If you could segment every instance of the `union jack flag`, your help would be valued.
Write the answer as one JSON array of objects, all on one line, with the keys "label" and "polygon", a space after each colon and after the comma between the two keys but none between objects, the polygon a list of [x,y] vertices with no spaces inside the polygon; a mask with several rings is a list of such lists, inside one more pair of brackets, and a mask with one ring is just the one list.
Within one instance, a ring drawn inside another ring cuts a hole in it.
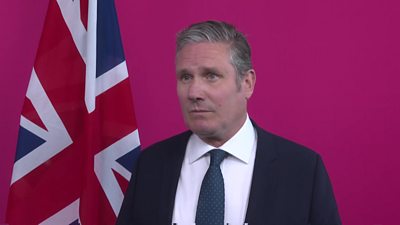
[{"label": "union jack flag", "polygon": [[89,225],[114,224],[123,200],[123,194],[127,187],[135,161],[140,151],[140,144],[133,107],[128,73],[122,46],[115,7],[113,0],[50,0],[43,31],[24,103],[21,117],[19,135],[7,209],[6,222],[11,225],[28,225],[33,224],[50,225],[78,224]]}]

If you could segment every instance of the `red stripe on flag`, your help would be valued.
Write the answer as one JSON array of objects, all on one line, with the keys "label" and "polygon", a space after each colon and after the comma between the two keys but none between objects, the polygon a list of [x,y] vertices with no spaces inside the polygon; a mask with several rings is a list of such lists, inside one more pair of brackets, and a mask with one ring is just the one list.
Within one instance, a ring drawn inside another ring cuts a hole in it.
[{"label": "red stripe on flag", "polygon": [[85,70],[85,65],[75,45],[71,35],[64,21],[60,10],[55,1],[51,1],[52,7],[49,9],[41,39],[35,63],[35,69],[42,84],[50,100],[67,129],[73,140],[79,137],[82,129],[81,125],[87,114],[84,98]]},{"label": "red stripe on flag", "polygon": [[33,106],[31,100],[30,100],[27,98],[25,98],[22,111],[22,115],[29,120],[45,130],[47,130],[47,129],[40,118]]},{"label": "red stripe on flag", "polygon": [[[80,197],[80,217],[82,224],[89,225],[94,224],[98,225],[115,224],[116,216],[94,171],[94,156],[98,153],[137,129],[134,113],[129,80],[125,79],[96,98],[96,108],[93,113],[88,114],[84,100],[85,71],[86,67],[76,47],[58,6],[57,1],[51,0],[34,66],[38,78],[51,102],[72,140],[72,144],[13,184],[10,189],[9,202],[6,221],[10,224],[37,224],[44,221],[70,204]],[[39,118],[31,102],[27,99],[24,106],[23,113],[28,119],[44,128],[45,126]],[[87,20],[87,0],[81,0],[81,18],[86,26]],[[123,182],[123,178],[115,172],[118,183],[126,190],[127,181]]]},{"label": "red stripe on flag", "polygon": [[94,152],[95,154],[109,146],[132,132],[132,128],[137,129],[136,119],[130,115],[134,115],[132,99],[130,92],[130,84],[128,79],[126,79],[96,98],[96,109],[93,114],[93,127],[97,127],[95,130],[101,129],[102,132],[98,132],[99,135],[98,140],[100,144],[98,149]]},{"label": "red stripe on flag", "polygon": [[[10,189],[9,204],[7,214],[7,222],[11,224],[37,224],[48,218],[74,201],[80,196],[81,184],[84,175],[82,166],[85,161],[82,151],[87,145],[87,140],[82,139],[84,130],[80,126],[81,122],[87,118],[84,102],[84,79],[85,65],[76,48],[70,33],[64,21],[56,1],[50,1],[44,27],[35,62],[35,71],[49,98],[72,138],[75,143],[54,157],[31,172],[23,178],[13,184]],[[82,146],[74,145],[80,137]]]},{"label": "red stripe on flag", "polygon": [[80,14],[81,16],[81,20],[83,24],[87,31],[88,12],[88,0],[80,0],[80,9],[81,13]]},{"label": "red stripe on flag", "polygon": [[80,215],[81,223],[87,225],[106,225],[115,224],[116,220],[116,215],[114,215],[113,211],[102,189],[97,180],[95,175],[92,170],[85,170],[90,172],[88,173],[82,188],[83,190],[81,198],[81,208]]},{"label": "red stripe on flag", "polygon": [[117,180],[121,188],[124,192],[127,190],[129,183],[127,180],[118,173],[113,170],[113,173]]},{"label": "red stripe on flag", "polygon": [[38,224],[48,218],[74,201],[80,196],[82,179],[85,179],[82,166],[84,161],[83,154],[79,153],[81,149],[76,146],[71,146],[34,170],[23,178],[14,183],[11,187],[7,215],[7,222],[10,224],[22,224],[27,225],[32,224]]}]

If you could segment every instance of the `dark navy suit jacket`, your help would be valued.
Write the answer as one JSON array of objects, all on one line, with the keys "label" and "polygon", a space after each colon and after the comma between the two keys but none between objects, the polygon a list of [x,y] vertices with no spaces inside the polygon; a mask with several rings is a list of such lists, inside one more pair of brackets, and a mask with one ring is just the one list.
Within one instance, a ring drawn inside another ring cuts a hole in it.
[{"label": "dark navy suit jacket", "polygon": [[[302,146],[267,132],[255,125],[257,133],[257,149],[246,219],[246,223],[250,225],[337,225],[341,224],[340,218],[329,178],[322,161],[318,154]],[[136,167],[136,171],[132,178],[125,196],[122,207],[117,220],[117,225],[171,225],[176,191],[187,143],[192,132],[188,131],[153,145],[141,153]]]}]

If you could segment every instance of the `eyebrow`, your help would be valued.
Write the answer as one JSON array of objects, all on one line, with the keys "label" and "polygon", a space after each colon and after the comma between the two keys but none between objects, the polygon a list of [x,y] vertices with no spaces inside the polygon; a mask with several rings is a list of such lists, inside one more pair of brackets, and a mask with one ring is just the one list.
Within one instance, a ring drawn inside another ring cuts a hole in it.
[{"label": "eyebrow", "polygon": [[183,69],[176,71],[176,74],[179,75],[186,74],[190,74],[189,70],[185,69]]},{"label": "eyebrow", "polygon": [[217,68],[211,67],[207,67],[202,70],[206,73],[212,72],[210,73],[220,74],[219,70]]},{"label": "eyebrow", "polygon": [[[210,72],[218,74],[220,74],[219,70],[215,67],[201,67],[200,69],[202,73],[206,73]],[[183,69],[176,71],[177,76],[178,75],[187,74],[191,74],[191,72],[187,69]]]}]

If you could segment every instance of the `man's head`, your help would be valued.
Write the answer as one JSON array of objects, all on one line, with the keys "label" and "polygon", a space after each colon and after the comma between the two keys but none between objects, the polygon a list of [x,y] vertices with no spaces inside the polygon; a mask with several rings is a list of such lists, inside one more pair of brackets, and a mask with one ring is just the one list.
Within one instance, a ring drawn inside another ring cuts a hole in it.
[{"label": "man's head", "polygon": [[250,48],[244,36],[231,25],[221,22],[209,21],[207,22],[195,24],[179,33],[177,40],[176,67],[177,81],[177,89],[178,95],[186,125],[205,142],[216,147],[220,146],[228,140],[238,131],[245,121],[247,113],[247,101],[253,93],[255,82],[255,73],[252,68],[250,56]]},{"label": "man's head", "polygon": [[252,69],[251,54],[251,50],[247,40],[244,35],[240,32],[232,25],[224,22],[218,21],[207,21],[204,22],[193,24],[179,33],[178,34],[176,42],[176,53],[178,53],[185,45],[189,44],[205,42],[216,43],[227,43],[230,47],[230,60],[236,71],[237,75],[237,82],[239,83],[242,78],[248,70]]}]

